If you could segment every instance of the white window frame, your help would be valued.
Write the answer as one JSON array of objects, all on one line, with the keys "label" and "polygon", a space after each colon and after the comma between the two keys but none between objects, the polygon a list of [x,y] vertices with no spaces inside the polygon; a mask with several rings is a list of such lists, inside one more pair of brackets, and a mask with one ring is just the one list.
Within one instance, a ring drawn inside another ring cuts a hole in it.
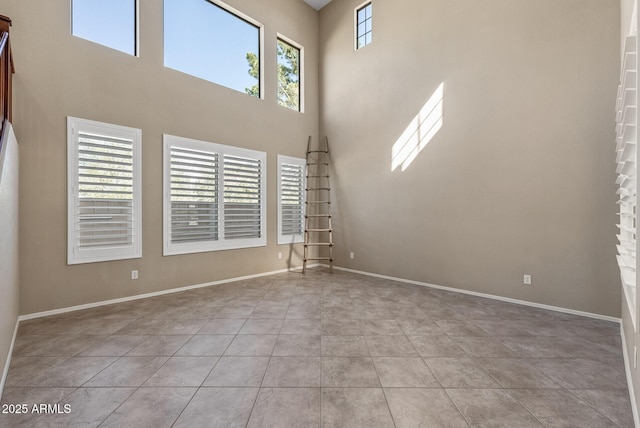
[{"label": "white window frame", "polygon": [[[138,258],[142,258],[142,227],[141,170],[142,166],[141,155],[142,133],[140,129],[133,128],[78,118],[72,117],[67,117],[67,177],[68,225],[67,231],[68,247],[67,261],[68,265]],[[78,150],[78,136],[80,132],[99,134],[132,141],[132,187],[132,215],[133,241],[132,245],[119,247],[84,249],[77,245],[78,235],[76,226],[80,222],[78,208],[79,202],[77,189],[79,185]]]},{"label": "white window frame", "polygon": [[[282,245],[296,243],[300,243],[304,242],[304,232],[305,210],[306,206],[305,202],[306,188],[306,161],[305,159],[286,156],[282,155],[277,155],[278,165],[278,220],[277,224],[278,238],[278,245]],[[282,222],[283,218],[282,205],[282,166],[285,163],[303,167],[302,186],[303,193],[302,200],[302,212],[301,217],[303,228],[300,235],[284,235],[283,232]]]},{"label": "white window frame", "polygon": [[368,0],[357,6],[354,10],[354,50],[357,50],[356,51],[365,47],[372,43],[372,40],[370,43],[366,44],[361,47],[358,46],[358,11],[364,8],[369,5],[371,5],[372,7],[373,2],[372,0]]},{"label": "white window frame", "polygon": [[[266,153],[258,151],[230,146],[199,140],[164,134],[163,139],[163,256],[245,248],[266,246],[267,240],[266,216],[267,204],[267,170]],[[170,172],[171,164],[171,147],[178,147],[214,153],[218,154],[218,236],[217,240],[195,242],[171,243],[171,176]],[[260,227],[261,233],[259,238],[236,239],[224,239],[224,226],[225,222],[224,213],[224,155],[244,157],[259,160],[261,164],[261,174]]]},{"label": "white window frame", "polygon": [[139,0],[133,0],[135,4],[134,7],[134,53],[127,52],[106,44],[74,34],[73,29],[73,0],[71,0],[70,9],[69,11],[70,15],[71,35],[97,44],[136,57],[140,57],[140,48],[139,35],[140,31],[139,18],[140,14],[139,5]]},{"label": "white window frame", "polygon": [[[278,39],[294,47],[299,50],[299,110],[300,114],[305,112],[305,110],[304,72],[305,72],[304,63],[304,47],[300,44],[287,37],[280,33],[277,33],[276,44],[276,52]],[[277,75],[276,78],[276,89],[278,84],[277,79]],[[278,63],[278,59],[276,54],[276,64]]]}]

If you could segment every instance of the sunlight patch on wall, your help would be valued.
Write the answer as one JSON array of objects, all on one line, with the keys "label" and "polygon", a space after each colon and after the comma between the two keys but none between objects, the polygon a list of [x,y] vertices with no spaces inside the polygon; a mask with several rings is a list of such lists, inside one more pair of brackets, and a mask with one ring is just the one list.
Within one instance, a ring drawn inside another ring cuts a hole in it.
[{"label": "sunlight patch on wall", "polygon": [[391,170],[394,171],[400,166],[402,171],[406,170],[412,162],[437,133],[443,125],[443,105],[444,83],[441,83],[429,99],[410,123],[392,147],[392,155]]}]

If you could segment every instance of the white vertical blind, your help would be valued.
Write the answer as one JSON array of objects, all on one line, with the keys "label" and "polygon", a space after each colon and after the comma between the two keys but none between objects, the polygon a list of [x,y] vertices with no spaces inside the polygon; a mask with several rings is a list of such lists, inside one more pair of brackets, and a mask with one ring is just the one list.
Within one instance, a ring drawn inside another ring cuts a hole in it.
[{"label": "white vertical blind", "polygon": [[621,82],[619,87],[616,108],[616,150],[617,174],[619,214],[617,256],[623,288],[635,328],[636,324],[636,244],[637,222],[637,125],[636,121],[637,113],[637,35],[633,34],[626,37],[623,61],[621,72]]},{"label": "white vertical blind", "polygon": [[73,118],[69,118],[68,166],[69,186],[69,249],[68,260],[69,264],[140,257],[141,245],[139,184],[139,158],[140,130]]}]

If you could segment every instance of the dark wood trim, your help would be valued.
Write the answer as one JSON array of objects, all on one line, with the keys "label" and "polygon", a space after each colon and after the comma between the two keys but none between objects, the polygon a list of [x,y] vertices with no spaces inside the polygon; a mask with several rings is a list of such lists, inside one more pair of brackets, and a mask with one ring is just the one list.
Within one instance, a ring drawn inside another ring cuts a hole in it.
[{"label": "dark wood trim", "polygon": [[[12,76],[15,72],[10,41],[10,29],[12,22],[10,18],[0,15],[0,119],[1,127],[0,132],[4,135],[5,124],[12,121]],[[0,140],[0,149],[3,142]]]}]

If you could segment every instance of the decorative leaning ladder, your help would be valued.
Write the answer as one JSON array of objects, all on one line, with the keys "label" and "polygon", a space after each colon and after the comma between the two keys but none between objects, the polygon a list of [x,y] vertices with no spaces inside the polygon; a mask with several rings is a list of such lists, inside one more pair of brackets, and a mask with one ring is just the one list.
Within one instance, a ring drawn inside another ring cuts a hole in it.
[{"label": "decorative leaning ladder", "polygon": [[[325,137],[323,150],[320,146],[316,151],[311,148],[311,137],[308,138],[306,161],[307,168],[306,177],[306,201],[304,243],[303,274],[306,273],[307,263],[311,261],[322,261],[329,262],[330,272],[333,272],[333,232],[332,223],[329,172],[329,152],[328,139]],[[322,247],[328,248],[328,256],[321,257],[316,253],[309,255],[312,247],[317,247],[318,253]]]}]

